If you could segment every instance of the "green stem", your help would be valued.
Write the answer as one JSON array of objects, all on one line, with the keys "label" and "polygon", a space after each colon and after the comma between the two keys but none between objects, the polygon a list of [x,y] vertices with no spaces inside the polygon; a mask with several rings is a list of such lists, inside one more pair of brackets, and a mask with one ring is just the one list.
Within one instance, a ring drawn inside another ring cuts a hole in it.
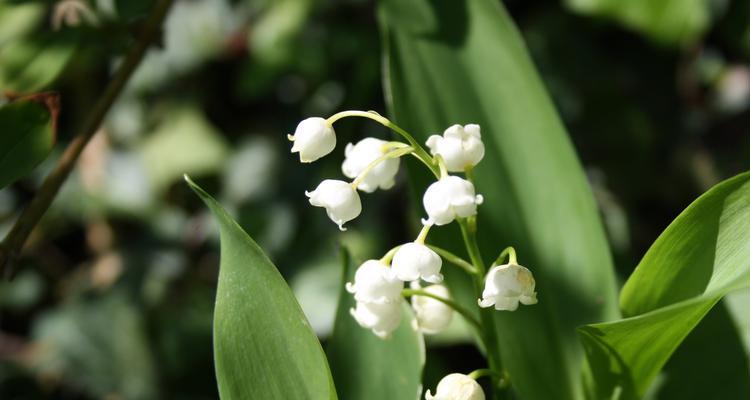
[{"label": "green stem", "polygon": [[438,153],[434,158],[436,161],[438,165],[440,174],[440,179],[446,178],[449,174],[447,170],[447,167],[443,158]]},{"label": "green stem", "polygon": [[502,375],[498,372],[490,369],[477,369],[468,374],[469,377],[475,380],[487,376],[494,376],[501,379]]},{"label": "green stem", "polygon": [[397,125],[388,119],[373,111],[366,111],[350,110],[337,113],[327,119],[328,123],[331,125],[342,118],[351,117],[363,117],[373,120],[394,131],[407,140],[414,149],[414,155],[427,166],[436,177],[440,177],[438,166],[434,163],[433,159],[421,145],[416,140],[413,136]]},{"label": "green stem", "polygon": [[501,265],[502,262],[506,255],[509,257],[509,264],[517,264],[517,260],[516,253],[515,249],[511,246],[509,246],[504,249],[496,259],[493,265]]},{"label": "green stem", "polygon": [[424,245],[424,243],[429,232],[432,226],[433,225],[424,225],[421,230],[417,238],[415,239],[414,243],[420,244]]},{"label": "green stem", "polygon": [[[474,284],[476,297],[481,299],[484,282],[484,276],[486,272],[486,268],[481,255],[476,238],[476,218],[457,219],[461,229],[463,240],[471,261],[478,272],[474,277]],[[480,311],[480,321],[482,326],[485,348],[489,366],[491,370],[497,371],[501,371],[501,359],[498,344],[497,333],[493,313],[493,309],[482,308]],[[501,394],[493,387],[496,393],[496,397]]]},{"label": "green stem", "polygon": [[383,264],[390,265],[392,259],[395,254],[401,246],[401,245],[394,247],[385,254],[380,260]]},{"label": "green stem", "polygon": [[446,250],[436,246],[432,245],[426,245],[434,251],[444,259],[450,263],[462,269],[471,275],[477,275],[478,273],[477,269],[470,263],[461,258],[454,254]]},{"label": "green stem", "polygon": [[[53,170],[49,173],[28,205],[23,211],[0,246],[0,270],[11,269],[11,264],[15,261],[28,237],[52,203],[60,189],[74,167],[83,149],[98,130],[104,118],[143,58],[147,49],[158,35],[163,21],[171,5],[174,0],[158,0],[138,39],[124,59],[103,93],[91,110],[80,131],[67,146]],[[7,271],[5,275],[13,274]]]},{"label": "green stem", "polygon": [[461,315],[475,328],[480,332],[482,331],[480,323],[468,310],[453,300],[442,297],[421,289],[403,289],[402,294],[404,297],[421,296],[432,298],[445,304]]},{"label": "green stem", "polygon": [[369,173],[381,162],[388,159],[401,157],[406,154],[412,153],[414,150],[410,145],[405,147],[401,147],[394,150],[388,152],[382,155],[368,164],[362,172],[352,181],[351,185],[355,190],[358,185],[362,182],[368,173]]}]

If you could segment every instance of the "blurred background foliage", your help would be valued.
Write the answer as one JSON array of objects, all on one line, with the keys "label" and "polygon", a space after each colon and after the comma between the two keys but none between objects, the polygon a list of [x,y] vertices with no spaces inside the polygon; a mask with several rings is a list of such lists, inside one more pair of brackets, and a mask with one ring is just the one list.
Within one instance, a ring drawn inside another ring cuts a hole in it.
[{"label": "blurred background foliage", "polygon": [[[308,206],[304,193],[326,177],[339,176],[343,146],[317,164],[299,166],[285,137],[304,116],[325,116],[342,109],[384,110],[381,80],[381,46],[374,2],[363,0],[179,0],[167,18],[159,46],[151,49],[25,250],[14,281],[0,281],[0,399],[58,398],[77,399],[216,398],[211,346],[211,317],[218,267],[218,236],[207,212],[180,179],[187,172],[229,209],[273,260],[292,287],[316,332],[324,342],[331,332],[340,286],[341,269],[335,248],[344,241],[358,259],[370,258],[411,237],[414,220],[405,186],[367,197],[363,215],[342,235],[321,212]],[[621,280],[628,276],[646,249],[673,218],[696,197],[718,181],[748,169],[750,105],[750,2],[739,0],[616,1],[612,0],[509,1],[504,2],[515,20],[572,137],[595,194]],[[0,0],[0,103],[17,94],[50,89],[61,93],[62,110],[57,149],[29,178],[0,191],[0,235],[4,235],[88,112],[152,6],[152,0],[80,0],[92,10],[75,25],[55,26],[62,1]],[[446,372],[470,370],[483,365],[458,317],[451,330],[429,339],[425,385],[432,386]],[[737,330],[725,334],[750,348],[749,292],[730,295],[713,318],[731,318]],[[380,126],[352,119],[336,126],[341,143],[386,133]],[[697,344],[706,330],[698,329],[690,338]],[[669,365],[661,381],[669,385]],[[690,339],[672,360],[689,349]]]}]

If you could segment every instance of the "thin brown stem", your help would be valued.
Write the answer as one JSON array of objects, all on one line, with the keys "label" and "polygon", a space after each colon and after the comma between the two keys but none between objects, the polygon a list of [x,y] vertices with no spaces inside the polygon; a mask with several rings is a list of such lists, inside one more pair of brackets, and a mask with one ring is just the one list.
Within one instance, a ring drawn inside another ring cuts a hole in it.
[{"label": "thin brown stem", "polygon": [[107,113],[144,57],[146,51],[157,35],[159,31],[173,0],[158,0],[137,41],[120,65],[118,69],[102,95],[98,100],[79,132],[68,145],[54,168],[47,176],[37,192],[28,205],[22,212],[8,234],[0,245],[0,270],[3,276],[12,276],[12,267],[29,235],[48,209],[62,186],[70,174],[84,148],[97,131]]}]

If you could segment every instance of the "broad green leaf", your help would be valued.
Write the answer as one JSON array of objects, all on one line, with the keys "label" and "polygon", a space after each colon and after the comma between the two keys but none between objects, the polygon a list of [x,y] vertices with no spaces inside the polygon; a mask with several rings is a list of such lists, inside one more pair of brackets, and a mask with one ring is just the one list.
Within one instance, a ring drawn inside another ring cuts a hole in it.
[{"label": "broad green leaf", "polygon": [[27,175],[35,167],[46,158],[52,149],[56,138],[56,121],[59,110],[58,95],[50,93],[45,93],[27,97],[10,103],[0,108],[0,126],[2,130],[0,137],[0,189]]},{"label": "broad green leaf", "polygon": [[[565,130],[540,80],[515,26],[500,2],[486,0],[443,2],[386,0],[381,11],[387,45],[386,84],[387,99],[396,122],[423,141],[453,124],[479,123],[487,153],[476,169],[477,189],[486,199],[479,209],[479,237],[486,261],[490,262],[503,247],[513,244],[519,252],[520,262],[532,270],[537,280],[540,304],[521,307],[517,312],[495,312],[502,363],[510,374],[512,387],[521,399],[581,399],[583,391],[580,377],[584,351],[575,334],[576,327],[586,323],[610,319],[617,315],[612,262],[592,194]],[[432,231],[429,240],[459,252],[460,235],[454,225]],[[459,290],[464,282],[450,267],[446,267],[447,281],[456,297],[475,309],[476,295]],[[416,187],[418,199],[427,183],[425,174],[415,175],[423,181]]]},{"label": "broad green leaf", "polygon": [[411,325],[413,316],[408,305],[404,304],[404,310],[401,324],[391,337],[385,340],[379,338],[370,331],[359,326],[350,314],[350,310],[356,305],[352,295],[344,289],[344,282],[352,282],[357,268],[346,250],[342,250],[342,258],[344,270],[333,335],[328,343],[327,352],[339,397],[343,399],[374,400],[414,400],[421,392],[421,376],[425,360],[423,335]]},{"label": "broad green leaf", "polygon": [[683,45],[695,42],[709,27],[711,20],[711,0],[629,0],[625,1],[617,0],[565,0],[567,6],[573,10],[583,14],[612,19],[626,27],[639,32],[661,43]]},{"label": "broad green leaf", "polygon": [[721,183],[700,197],[678,216],[653,244],[623,288],[620,301],[623,312],[630,317],[619,321],[584,326],[580,331],[598,388],[598,398],[608,397],[617,392],[622,392],[625,398],[637,398],[641,396],[680,343],[723,296],[731,291],[750,287],[750,173],[746,173]]},{"label": "broad green leaf", "polygon": [[721,399],[750,398],[750,371],[748,367],[748,359],[743,347],[738,331],[723,301],[714,307],[690,334],[670,358],[657,385],[655,397],[661,400],[700,400],[714,398]]},{"label": "broad green leaf", "polygon": [[219,225],[221,240],[221,261],[214,317],[214,357],[220,397],[224,399],[257,399],[280,400],[336,399],[336,393],[324,352],[293,294],[276,268],[258,246],[216,201],[186,176],[187,183],[204,202],[211,211]]},{"label": "broad green leaf", "polygon": [[54,81],[67,65],[74,55],[76,49],[75,32],[59,32],[53,33],[49,32],[36,34],[14,40],[0,48],[0,90],[5,92],[26,93],[37,91],[46,88]]}]

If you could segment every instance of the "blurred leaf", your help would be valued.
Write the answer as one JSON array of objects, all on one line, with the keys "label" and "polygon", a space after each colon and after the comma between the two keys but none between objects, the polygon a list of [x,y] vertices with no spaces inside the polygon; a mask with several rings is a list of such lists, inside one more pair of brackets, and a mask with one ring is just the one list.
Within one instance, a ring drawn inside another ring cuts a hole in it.
[{"label": "blurred leaf", "polygon": [[221,135],[205,118],[196,108],[183,108],[170,111],[168,118],[151,134],[140,144],[140,149],[148,175],[155,192],[159,192],[165,189],[170,184],[176,181],[185,173],[193,175],[202,175],[219,171],[228,157],[229,147]]},{"label": "blurred leaf", "polygon": [[353,281],[357,266],[353,262],[347,250],[342,250],[343,273],[339,293],[339,302],[333,334],[327,346],[327,353],[339,397],[343,399],[374,400],[388,399],[393,400],[414,400],[416,395],[421,394],[421,377],[425,359],[423,335],[410,324],[414,318],[409,306],[404,304],[401,324],[389,339],[382,340],[369,330],[361,327],[350,314],[350,310],[356,306],[353,296],[344,289],[345,282]]},{"label": "blurred leaf", "polygon": [[56,79],[72,58],[76,49],[75,32],[69,31],[65,32],[54,32],[39,33],[12,41],[0,48],[0,90],[7,92],[26,93],[38,91],[47,87]]},{"label": "blurred leaf", "polygon": [[[598,398],[609,397],[614,391],[622,392],[625,398],[638,398],[642,395],[674,350],[719,300],[730,291],[750,287],[750,180],[750,173],[745,173],[717,185],[694,202],[674,220],[653,244],[624,286],[620,299],[623,312],[630,317],[618,321],[584,326],[580,331],[598,388]],[[734,392],[730,398],[746,397]]]},{"label": "blurred leaf", "polygon": [[[502,363],[511,376],[511,385],[521,399],[581,399],[583,392],[580,378],[583,352],[574,330],[581,324],[613,318],[617,314],[612,263],[601,224],[591,192],[567,135],[526,51],[518,32],[501,4],[490,0],[433,3],[425,0],[408,2],[387,0],[381,10],[386,27],[387,51],[386,92],[395,121],[422,140],[454,124],[477,123],[482,126],[487,155],[476,169],[477,189],[486,199],[479,212],[479,240],[488,261],[505,246],[512,245],[519,251],[520,261],[535,273],[540,304],[511,313],[495,312]],[[476,308],[476,297],[470,290],[471,285],[451,268],[446,268],[447,281],[455,297]],[[454,225],[431,232],[429,240],[458,252],[457,244],[461,242]],[[422,191],[428,179],[424,173],[416,191]]]},{"label": "blurred leaf", "polygon": [[45,10],[44,6],[39,3],[30,3],[12,4],[5,2],[0,3],[0,49],[12,40],[29,32],[43,18]]},{"label": "blurred leaf", "polygon": [[45,286],[43,278],[37,273],[29,269],[24,269],[12,280],[6,280],[0,281],[0,306],[18,310],[27,309],[37,303],[43,295]]},{"label": "blurred leaf", "polygon": [[255,243],[217,202],[186,176],[187,183],[210,209],[220,226],[221,238],[221,262],[214,315],[214,340],[215,364],[220,395],[224,399],[336,399],[336,394],[328,365],[323,351],[293,294],[276,268]]},{"label": "blurred leaf", "polygon": [[119,18],[124,21],[128,22],[146,17],[152,9],[155,0],[115,0],[115,9]]},{"label": "blurred leaf", "polygon": [[655,40],[666,44],[683,45],[695,42],[709,27],[711,20],[711,0],[630,0],[626,1],[614,0],[566,0],[566,5],[571,9],[582,14],[612,19],[626,27],[639,32]]},{"label": "blurred leaf", "polygon": [[14,101],[0,108],[0,125],[3,131],[0,135],[0,189],[27,175],[35,167],[47,157],[55,143],[57,117],[59,110],[59,98],[57,94],[51,93],[42,93]]},{"label": "blurred leaf", "polygon": [[76,300],[43,315],[34,325],[33,335],[40,345],[33,362],[39,372],[48,376],[60,376],[65,383],[81,389],[94,398],[113,396],[126,399],[158,398],[154,367],[146,337],[145,327],[140,312],[122,294],[113,294],[95,301]]},{"label": "blurred leaf", "polygon": [[248,38],[248,45],[256,59],[263,64],[278,66],[294,56],[295,40],[304,26],[314,5],[312,0],[277,0],[269,3],[264,11],[252,25]]}]

